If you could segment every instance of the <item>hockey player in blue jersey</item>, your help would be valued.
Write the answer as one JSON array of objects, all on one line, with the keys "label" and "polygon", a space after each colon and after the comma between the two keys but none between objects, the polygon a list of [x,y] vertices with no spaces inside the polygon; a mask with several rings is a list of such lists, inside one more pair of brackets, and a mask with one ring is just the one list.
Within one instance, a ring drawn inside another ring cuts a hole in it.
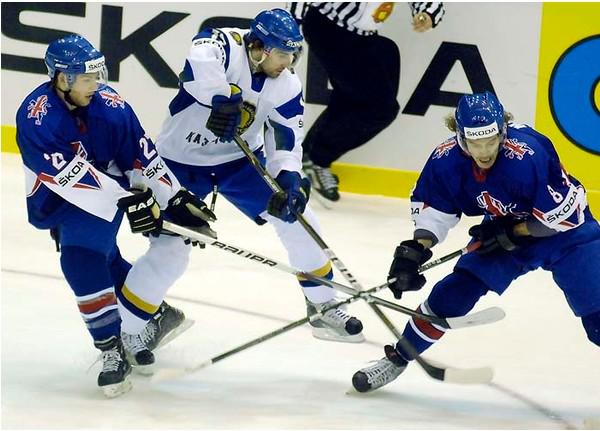
[{"label": "hockey player in blue jersey", "polygon": [[[202,198],[215,189],[258,225],[268,222],[273,225],[288,253],[290,262],[295,268],[329,278],[334,277],[329,259],[296,219],[301,212],[313,227],[318,229],[317,221],[308,204],[309,181],[300,177],[303,133],[303,103],[301,82],[291,69],[300,55],[303,38],[295,21],[286,10],[274,9],[260,12],[251,23],[251,30],[235,28],[207,29],[194,36],[180,79],[179,91],[169,105],[169,112],[157,140],[157,148],[162,157],[184,186]],[[311,323],[315,337],[355,343],[363,340],[361,322],[340,307],[326,312],[321,319]],[[299,279],[310,313],[334,302],[336,293],[331,288],[307,280]],[[273,193],[232,139],[238,132],[286,193]]]},{"label": "hockey player in blue jersey", "polygon": [[[420,311],[446,318],[465,315],[489,290],[501,295],[514,280],[530,271],[540,268],[551,272],[556,283],[563,292],[572,311],[581,321],[590,341],[600,347],[600,227],[587,206],[585,188],[565,171],[550,140],[528,126],[509,122],[512,117],[493,94],[487,93],[462,96],[453,117],[448,117],[446,124],[456,135],[438,146],[427,161],[411,196],[413,220],[415,224],[414,239],[403,241],[396,249],[389,274],[390,288],[398,300],[405,291],[419,290],[425,283],[425,277],[417,272],[417,268],[432,257],[431,247],[444,240],[449,229],[456,225],[461,215],[484,216],[482,222],[468,230],[471,236],[482,243],[479,249],[460,258],[452,273],[437,283],[427,299],[420,307]],[[352,380],[354,386],[360,393],[376,389],[399,377],[412,357],[397,344],[385,346],[385,356],[373,365],[356,372]],[[444,329],[413,317],[402,334],[420,353],[437,341],[444,333]]]},{"label": "hockey player in blue jersey", "polygon": [[[130,106],[115,90],[105,84],[107,73],[104,56],[80,35],[70,35],[52,42],[46,51],[45,60],[51,80],[39,86],[25,98],[16,115],[17,141],[25,169],[29,223],[40,229],[50,229],[60,251],[61,269],[75,296],[82,317],[95,345],[102,353],[103,368],[98,377],[98,384],[109,398],[120,394],[132,387],[127,377],[133,365],[144,367],[154,363],[153,349],[162,338],[184,321],[184,313],[162,302],[165,292],[185,270],[187,251],[182,238],[161,234],[162,208],[168,218],[180,224],[200,229],[215,217],[201,200],[183,189],[161,159]],[[115,241],[124,213],[133,232],[151,233],[149,250],[132,266],[122,257]]]}]

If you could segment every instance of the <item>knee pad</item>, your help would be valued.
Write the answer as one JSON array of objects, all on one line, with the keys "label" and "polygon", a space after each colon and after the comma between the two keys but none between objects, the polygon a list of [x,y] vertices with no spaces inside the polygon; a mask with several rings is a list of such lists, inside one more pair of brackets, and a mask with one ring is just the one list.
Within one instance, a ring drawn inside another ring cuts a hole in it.
[{"label": "knee pad", "polygon": [[[132,309],[139,308],[135,304],[137,300],[150,304],[151,308],[158,308],[168,290],[184,273],[188,265],[191,246],[184,244],[182,238],[164,235],[151,239],[151,246],[144,255],[138,258],[129,272],[125,281],[126,287],[118,294],[121,302],[131,302]],[[149,309],[145,311],[151,315],[154,311]],[[128,300],[127,295],[131,296]]]},{"label": "knee pad", "polygon": [[151,245],[145,254],[136,261],[134,268],[140,264],[141,267],[146,267],[149,275],[152,274],[155,282],[166,284],[165,290],[184,274],[189,262],[189,258],[192,248],[190,245],[186,245],[180,237],[175,237],[162,235],[159,237],[153,237],[150,239]]},{"label": "knee pad", "polygon": [[489,289],[482,281],[469,272],[461,269],[455,269],[454,271],[436,284],[427,300],[427,302],[432,312],[439,317],[453,317],[462,316],[468,313],[474,306],[481,296],[485,295]]},{"label": "knee pad", "polygon": [[115,247],[115,251],[110,258],[110,262],[109,266],[114,286],[116,290],[120,290],[132,266],[132,265],[121,256],[119,249]]},{"label": "knee pad", "polygon": [[[289,261],[292,266],[303,271],[313,271],[324,266],[329,260],[323,251],[299,222],[291,223],[286,223],[269,215],[265,217],[274,227],[279,238],[286,249]],[[319,228],[317,220],[309,206],[307,206],[303,216],[318,234]]]},{"label": "knee pad", "polygon": [[76,296],[82,296],[95,293],[113,286],[113,281],[107,260],[105,256],[99,252],[81,247],[71,246],[63,246],[61,252],[60,261],[62,270],[66,279]]},{"label": "knee pad", "polygon": [[581,319],[589,340],[596,345],[600,346],[600,311],[584,316]]}]

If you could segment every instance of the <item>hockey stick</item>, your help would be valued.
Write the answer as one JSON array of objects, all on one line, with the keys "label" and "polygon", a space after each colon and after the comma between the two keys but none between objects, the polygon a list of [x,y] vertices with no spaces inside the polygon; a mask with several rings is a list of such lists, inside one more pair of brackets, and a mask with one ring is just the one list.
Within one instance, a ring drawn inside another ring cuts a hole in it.
[{"label": "hockey stick", "polygon": [[[361,285],[349,271],[344,264],[328,246],[321,237],[306,220],[302,214],[297,214],[297,219],[306,231],[313,239],[353,288],[359,291],[363,289]],[[250,149],[247,144],[240,136],[236,134],[233,139],[263,179],[274,192],[283,192],[282,188],[268,172],[255,155]],[[380,309],[374,303],[369,303],[370,308],[374,311],[390,331],[399,339],[401,338],[401,333]]]},{"label": "hockey stick", "polygon": [[[283,263],[243,248],[222,242],[202,233],[169,222],[164,220],[163,228],[178,235],[203,242],[209,245],[257,263],[300,277],[315,281],[346,293],[352,296],[357,296],[369,302],[376,302],[386,307],[442,327],[448,329],[455,329],[486,324],[500,320],[504,317],[504,313],[499,307],[491,307],[475,313],[453,318],[442,318],[432,315],[425,314],[371,295],[364,291],[360,291],[328,279],[316,276],[310,273],[298,270]],[[467,252],[472,251],[478,247],[480,243],[474,243],[462,249],[423,265],[419,270],[419,273],[436,266]],[[387,287],[388,282],[382,286]]]},{"label": "hockey stick", "polygon": [[[226,358],[270,339],[276,336],[289,331],[306,323],[312,321],[319,319],[323,314],[344,304],[348,304],[361,299],[361,295],[355,295],[324,308],[320,311],[309,315],[301,319],[297,320],[269,333],[248,342],[207,360],[194,365],[183,368],[166,368],[157,371],[152,378],[153,382],[173,379],[189,374],[194,373],[199,370],[222,360]],[[361,293],[374,293],[386,287],[384,284],[373,288]]]},{"label": "hockey stick", "polygon": [[[152,378],[152,382],[175,379],[198,371],[235,354],[289,331],[310,321],[316,320],[328,311],[338,307],[343,304],[348,304],[373,294],[387,287],[387,282],[380,285],[358,293],[344,300],[326,307],[320,311],[288,324],[278,329],[202,362],[183,368],[166,368],[157,371]],[[450,382],[461,383],[487,383],[492,370],[479,368],[473,369],[457,369],[450,367],[438,367],[426,362],[407,341],[408,346],[407,350],[411,355],[424,369],[434,379]],[[425,268],[420,268],[420,272],[440,264],[460,255],[468,253],[469,249],[465,247],[435,261]],[[179,234],[186,236],[188,232],[192,236],[196,232],[169,223],[165,228],[174,232],[181,228]],[[210,241],[216,241],[210,237]],[[216,246],[222,249],[224,247]]]}]

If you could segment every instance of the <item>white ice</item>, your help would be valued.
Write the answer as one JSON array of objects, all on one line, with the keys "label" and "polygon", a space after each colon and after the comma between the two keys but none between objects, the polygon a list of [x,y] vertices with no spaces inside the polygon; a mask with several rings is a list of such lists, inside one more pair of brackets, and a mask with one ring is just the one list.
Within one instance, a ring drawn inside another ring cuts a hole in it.
[{"label": "white ice", "polygon": [[[600,349],[588,342],[579,320],[573,315],[550,274],[538,271],[518,279],[501,298],[490,293],[474,310],[498,304],[508,313],[503,321],[490,325],[451,331],[423,356],[459,367],[493,366],[495,374],[494,382],[537,404],[539,410],[491,386],[467,386],[443,383],[429,378],[416,363],[394,382],[370,395],[350,392],[352,374],[371,360],[380,359],[383,345],[394,340],[390,332],[363,302],[353,304],[350,310],[364,321],[367,343],[355,345],[315,340],[306,325],[180,379],[156,384],[143,376],[133,375],[134,390],[118,399],[106,400],[95,384],[100,364],[86,371],[98,355],[83,324],[70,289],[62,277],[57,253],[47,231],[36,231],[26,220],[23,172],[18,155],[2,155],[2,428],[69,428],[202,429],[449,429],[472,428],[499,429],[556,429],[582,426],[585,418],[600,417]],[[188,272],[170,291],[167,299],[196,321],[195,326],[156,355],[161,367],[181,367],[198,363],[305,316],[304,302],[294,277],[211,248],[194,252]],[[323,238],[365,287],[383,283],[395,245],[412,234],[407,200],[345,194],[333,211],[312,203],[322,224]],[[220,197],[217,202],[218,221],[214,225],[220,239],[283,261],[287,258],[271,227],[255,225]],[[452,270],[451,262],[427,272],[428,284],[422,291],[406,294],[401,304],[413,307],[425,299],[433,283]],[[464,246],[467,239],[466,229],[475,220],[464,220],[435,251],[437,257]],[[143,237],[130,235],[125,222],[118,241],[125,258],[134,259],[147,247]],[[408,319],[403,314],[387,312],[401,330]],[[380,295],[393,299],[387,291]]]}]

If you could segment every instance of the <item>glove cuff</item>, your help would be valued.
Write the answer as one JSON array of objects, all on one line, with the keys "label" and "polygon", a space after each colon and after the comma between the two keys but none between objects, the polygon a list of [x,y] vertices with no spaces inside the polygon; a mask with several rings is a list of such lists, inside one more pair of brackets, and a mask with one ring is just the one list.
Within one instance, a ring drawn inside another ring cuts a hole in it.
[{"label": "glove cuff", "polygon": [[279,172],[276,178],[277,183],[283,188],[281,189],[287,190],[291,188],[296,189],[300,187],[301,176],[297,171],[291,171],[283,170]]},{"label": "glove cuff", "polygon": [[181,188],[178,192],[169,199],[167,203],[167,209],[175,205],[179,205],[183,199],[183,201],[185,201],[190,199],[186,199],[187,195],[191,193],[192,192],[188,192],[185,188]]},{"label": "glove cuff", "polygon": [[127,190],[133,194],[131,195],[125,196],[119,199],[117,203],[117,206],[122,209],[128,207],[129,205],[144,202],[150,207],[155,201],[152,190],[149,188],[140,189],[140,188],[133,187]]},{"label": "glove cuff", "polygon": [[409,260],[416,263],[421,264],[425,262],[431,258],[432,254],[431,250],[427,249],[420,243],[416,240],[412,239],[413,240],[408,240],[402,241],[400,245],[395,250],[394,258],[401,258]]}]

